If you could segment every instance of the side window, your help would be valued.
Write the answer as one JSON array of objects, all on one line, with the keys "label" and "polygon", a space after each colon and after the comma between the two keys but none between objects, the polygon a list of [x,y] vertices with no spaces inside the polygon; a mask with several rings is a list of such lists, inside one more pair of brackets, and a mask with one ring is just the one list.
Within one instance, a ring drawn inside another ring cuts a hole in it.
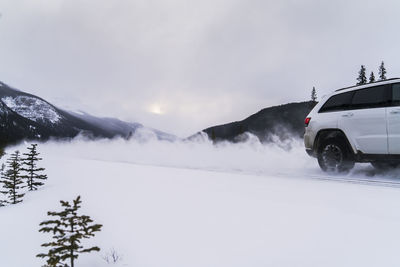
[{"label": "side window", "polygon": [[352,96],[354,92],[345,92],[347,93],[343,93],[335,95],[329,98],[319,111],[320,113],[325,112],[339,111],[344,110],[348,108],[351,102]]},{"label": "side window", "polygon": [[397,84],[393,84],[392,87],[392,101],[393,105],[400,106],[400,85],[399,83]]},{"label": "side window", "polygon": [[351,108],[357,109],[362,108],[370,108],[387,106],[389,102],[387,101],[389,100],[387,90],[387,86],[377,86],[375,87],[369,88],[355,91],[352,101],[351,106]]}]

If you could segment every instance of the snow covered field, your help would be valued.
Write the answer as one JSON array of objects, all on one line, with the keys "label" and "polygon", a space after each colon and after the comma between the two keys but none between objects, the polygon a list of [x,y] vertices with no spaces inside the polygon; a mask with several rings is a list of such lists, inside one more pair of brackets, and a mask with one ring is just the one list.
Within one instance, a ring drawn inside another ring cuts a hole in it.
[{"label": "snow covered field", "polygon": [[40,222],[46,219],[47,211],[60,210],[59,200],[71,200],[78,195],[82,196],[82,212],[91,216],[96,222],[104,225],[102,231],[89,242],[101,247],[102,251],[81,256],[75,266],[93,267],[110,266],[101,257],[113,247],[124,258],[115,266],[178,267],[212,267],[303,266],[400,266],[400,188],[342,182],[344,178],[368,180],[375,179],[396,182],[400,173],[377,174],[367,165],[360,165],[348,176],[328,176],[320,171],[315,160],[307,156],[300,141],[281,145],[286,148],[291,147],[289,151],[277,146],[264,146],[253,140],[245,144],[213,146],[209,142],[173,143],[152,141],[143,143],[121,141],[123,140],[88,142],[78,140],[71,143],[51,143],[39,145],[38,149],[44,158],[42,165],[47,168],[49,180],[39,191],[27,194],[23,203],[0,208],[0,267],[40,266],[45,262],[34,255],[46,251],[39,245],[50,240],[49,236],[38,232]]}]

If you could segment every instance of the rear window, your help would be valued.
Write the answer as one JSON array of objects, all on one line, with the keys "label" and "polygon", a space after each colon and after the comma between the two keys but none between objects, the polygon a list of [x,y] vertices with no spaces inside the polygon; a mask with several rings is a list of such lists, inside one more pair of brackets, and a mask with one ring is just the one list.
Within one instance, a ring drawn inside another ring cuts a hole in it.
[{"label": "rear window", "polygon": [[380,107],[384,106],[388,103],[389,97],[388,99],[388,94],[386,88],[388,87],[384,86],[375,86],[377,87],[373,87],[355,91],[351,104],[352,108],[365,108]]},{"label": "rear window", "polygon": [[324,112],[337,111],[344,110],[348,108],[349,108],[351,102],[352,96],[355,92],[345,92],[347,93],[343,93],[330,97],[327,101],[322,107],[319,112]]}]

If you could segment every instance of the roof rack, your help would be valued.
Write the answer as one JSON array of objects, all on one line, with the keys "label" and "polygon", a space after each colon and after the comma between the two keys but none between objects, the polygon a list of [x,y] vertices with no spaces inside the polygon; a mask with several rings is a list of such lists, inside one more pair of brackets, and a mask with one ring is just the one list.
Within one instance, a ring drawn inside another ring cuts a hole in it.
[{"label": "roof rack", "polygon": [[359,85],[352,86],[339,89],[335,90],[335,92],[344,90],[353,88],[367,85],[380,83],[389,81],[394,80],[400,80],[400,78],[389,78],[391,79],[382,80],[371,83],[370,83]]}]

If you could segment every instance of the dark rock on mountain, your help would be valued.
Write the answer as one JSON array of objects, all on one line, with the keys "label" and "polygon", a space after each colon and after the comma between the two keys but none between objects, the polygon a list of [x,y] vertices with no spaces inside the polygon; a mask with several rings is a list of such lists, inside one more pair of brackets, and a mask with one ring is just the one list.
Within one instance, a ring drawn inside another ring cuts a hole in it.
[{"label": "dark rock on mountain", "polygon": [[309,101],[309,102],[292,103],[266,108],[243,120],[229,123],[222,125],[214,126],[203,130],[208,136],[208,137],[216,142],[221,141],[226,141],[237,142],[244,141],[246,132],[253,134],[259,138],[261,142],[265,143],[273,141],[273,137],[276,136],[282,140],[293,137],[301,137],[304,133],[304,119],[315,105],[317,103]]}]

